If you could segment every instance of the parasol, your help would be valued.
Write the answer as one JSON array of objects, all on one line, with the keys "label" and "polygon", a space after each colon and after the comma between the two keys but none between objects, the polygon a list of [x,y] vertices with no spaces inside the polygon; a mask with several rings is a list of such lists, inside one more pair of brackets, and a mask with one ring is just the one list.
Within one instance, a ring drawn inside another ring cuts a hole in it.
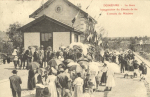
[{"label": "parasol", "polygon": [[86,61],[80,61],[77,63],[81,65],[80,66],[84,69],[88,69],[89,63]]},{"label": "parasol", "polygon": [[66,66],[68,67],[72,67],[70,66],[76,65],[81,66],[77,63],[75,62],[71,62]]},{"label": "parasol", "polygon": [[32,70],[37,69],[38,69],[40,65],[40,64],[36,62],[32,62],[30,64],[29,62],[28,68],[30,69],[34,69]]},{"label": "parasol", "polygon": [[82,72],[83,71],[82,67],[78,65],[72,65],[71,68],[70,66],[68,70],[71,71],[75,70],[77,72],[75,73]]},{"label": "parasol", "polygon": [[108,69],[109,69],[114,72],[116,73],[120,73],[120,69],[119,65],[115,63],[111,63],[107,61],[104,62],[107,64]]},{"label": "parasol", "polygon": [[79,42],[74,42],[70,44],[69,47],[69,48],[73,49],[75,45],[76,46],[83,48],[81,47],[83,47],[83,43]]},{"label": "parasol", "polygon": [[55,67],[61,64],[63,64],[63,62],[61,60],[57,59],[52,59],[48,62],[48,66],[49,64],[51,67]]},{"label": "parasol", "polygon": [[78,62],[83,61],[89,62],[87,61],[89,61],[88,58],[86,58],[82,57],[78,59]]},{"label": "parasol", "polygon": [[82,54],[87,55],[87,49],[90,47],[86,44],[84,44],[80,42],[73,42],[75,43],[71,43],[69,47],[71,49],[77,50],[81,52]]},{"label": "parasol", "polygon": [[67,59],[63,62],[66,64],[70,64],[68,63],[74,62],[72,59]]},{"label": "parasol", "polygon": [[96,62],[92,62],[89,64],[92,64],[93,66],[93,64],[97,66],[101,66],[101,67],[105,64],[102,63]]}]

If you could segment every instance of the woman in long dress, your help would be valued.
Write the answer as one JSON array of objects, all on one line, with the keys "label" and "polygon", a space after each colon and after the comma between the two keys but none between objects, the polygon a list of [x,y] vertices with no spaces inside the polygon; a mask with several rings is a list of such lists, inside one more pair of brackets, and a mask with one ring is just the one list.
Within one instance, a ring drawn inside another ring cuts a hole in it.
[{"label": "woman in long dress", "polygon": [[107,64],[104,63],[104,68],[100,71],[103,72],[101,79],[101,84],[104,83],[106,84],[107,78],[106,73],[107,75],[107,71],[108,69]]},{"label": "woman in long dress", "polygon": [[115,86],[114,73],[112,70],[108,69],[107,73],[107,77],[106,88],[105,90],[111,91],[112,87],[114,87]]},{"label": "woman in long dress", "polygon": [[48,77],[46,81],[46,82],[48,85],[49,92],[51,95],[51,97],[57,97],[56,83],[56,78],[58,77],[54,75],[53,72],[50,72]]},{"label": "woman in long dress", "polygon": [[33,90],[36,86],[35,78],[35,74],[34,70],[30,69],[29,71],[28,80],[28,88],[29,90]]},{"label": "woman in long dress", "polygon": [[74,81],[73,83],[74,87],[74,97],[82,97],[83,93],[83,86],[84,82],[82,78],[81,77],[81,73],[77,73],[77,77],[78,76]]}]

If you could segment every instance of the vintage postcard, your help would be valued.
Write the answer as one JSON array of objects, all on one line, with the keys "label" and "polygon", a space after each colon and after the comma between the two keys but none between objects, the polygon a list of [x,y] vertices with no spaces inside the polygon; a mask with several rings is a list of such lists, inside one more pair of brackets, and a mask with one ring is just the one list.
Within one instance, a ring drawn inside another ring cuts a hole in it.
[{"label": "vintage postcard", "polygon": [[150,91],[149,87],[150,77],[150,5],[150,0],[0,0],[0,87],[0,97],[150,97]]}]

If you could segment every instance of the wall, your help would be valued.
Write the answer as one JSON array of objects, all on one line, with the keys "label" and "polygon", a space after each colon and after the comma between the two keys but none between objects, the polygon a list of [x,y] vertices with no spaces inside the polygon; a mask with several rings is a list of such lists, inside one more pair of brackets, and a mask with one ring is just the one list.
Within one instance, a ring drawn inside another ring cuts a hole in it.
[{"label": "wall", "polygon": [[[53,32],[53,52],[54,50],[57,51],[59,50],[59,47],[64,46],[66,47],[70,45],[70,32]],[[59,40],[59,41],[58,42],[58,40]]]},{"label": "wall", "polygon": [[[31,33],[26,32],[25,34],[24,32],[24,47],[27,51],[28,47],[29,46],[36,46],[40,47],[40,32],[29,32]],[[34,52],[34,49],[33,50]]]},{"label": "wall", "polygon": [[73,31],[71,35],[73,36],[71,36],[72,38],[71,37],[72,41],[73,44],[74,40],[74,33]]},{"label": "wall", "polygon": [[[78,11],[79,10],[77,10],[73,7],[72,6],[67,4],[65,1],[61,0],[55,0],[55,1],[51,3],[48,7],[44,9],[44,12],[43,10],[39,13],[36,15],[39,17],[43,15],[44,14],[50,17],[65,23],[69,25],[72,25],[72,21],[75,16],[77,15]],[[87,19],[83,18],[80,17],[84,17],[84,14],[80,12],[80,13],[77,18],[73,26],[73,27],[77,28],[82,31],[84,32],[88,32],[86,30],[87,28],[86,27],[90,28],[86,25],[92,26],[93,24],[94,23],[89,23],[88,24]],[[61,12],[56,12],[56,7],[59,6],[63,9],[62,10]]]}]

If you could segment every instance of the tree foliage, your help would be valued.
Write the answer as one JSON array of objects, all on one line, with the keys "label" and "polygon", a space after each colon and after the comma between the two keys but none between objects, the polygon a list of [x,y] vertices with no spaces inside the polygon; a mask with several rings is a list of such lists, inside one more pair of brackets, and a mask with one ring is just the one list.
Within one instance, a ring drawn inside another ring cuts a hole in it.
[{"label": "tree foliage", "polygon": [[6,34],[8,35],[11,41],[12,43],[13,41],[13,46],[17,47],[21,47],[22,46],[23,38],[23,34],[19,31],[16,30],[21,27],[21,24],[17,22],[16,23],[10,24],[8,29],[7,30]]}]

